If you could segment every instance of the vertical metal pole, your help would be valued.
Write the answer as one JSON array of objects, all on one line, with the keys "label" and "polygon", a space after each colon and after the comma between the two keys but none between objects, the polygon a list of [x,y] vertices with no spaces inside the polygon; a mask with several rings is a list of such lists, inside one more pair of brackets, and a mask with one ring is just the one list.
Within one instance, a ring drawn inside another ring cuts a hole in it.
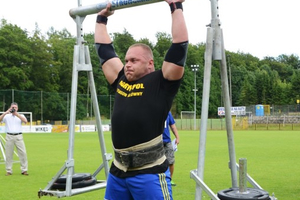
[{"label": "vertical metal pole", "polygon": [[228,60],[227,58],[228,69],[229,71],[228,70],[229,74],[229,86],[230,100],[230,104],[232,107],[232,87],[231,74],[231,70],[230,59],[230,55],[227,55]]},{"label": "vertical metal pole", "polygon": [[66,196],[71,196],[71,193],[72,177],[74,173],[74,162],[73,158],[74,144],[75,124],[76,116],[77,93],[78,79],[78,72],[76,67],[78,62],[79,50],[79,49],[78,45],[74,45],[74,54],[72,78],[71,99],[70,115],[69,136],[68,161],[67,159],[66,163],[67,170],[66,189]]},{"label": "vertical metal pole", "polygon": [[[237,176],[235,164],[235,153],[232,133],[231,114],[231,107],[229,98],[228,85],[228,79],[227,74],[225,54],[223,37],[221,28],[220,27],[220,23],[218,11],[218,5],[217,0],[211,0],[211,9],[212,19],[210,24],[211,28],[208,28],[207,35],[206,47],[205,58],[205,67],[203,84],[202,107],[201,118],[200,141],[198,159],[197,176],[203,181],[204,168],[205,148],[206,144],[207,124],[208,117],[209,97],[210,88],[211,70],[212,60],[219,60],[221,65],[222,95],[224,99],[225,109],[226,125],[227,129],[228,143],[229,150],[232,181],[232,186],[237,188]],[[197,183],[196,188],[196,193],[195,200],[202,200],[202,191],[201,187]]]},{"label": "vertical metal pole", "polygon": [[[89,112],[89,105],[88,101],[89,97],[89,91],[90,85],[89,84],[91,83],[88,82],[87,90],[86,99],[86,113],[87,111],[86,116],[88,118],[91,116]],[[89,75],[89,73],[87,72],[88,77]]]},{"label": "vertical metal pole", "polygon": [[[203,86],[202,103],[200,132],[199,149],[198,157],[197,176],[203,181],[204,174],[205,152],[206,145],[207,125],[208,118],[209,96],[210,92],[211,70],[212,63],[213,43],[213,29],[208,27],[207,32],[206,48],[205,55],[205,64],[204,71]],[[201,200],[202,198],[202,191],[201,187],[197,183],[196,188],[195,200]]]},{"label": "vertical metal pole", "polygon": [[[101,117],[99,108],[98,103],[95,84],[93,75],[93,71],[89,71],[88,73],[89,83],[91,93],[91,97],[93,104],[95,116],[96,121],[98,130],[98,136],[101,150],[105,173],[106,179],[108,178],[109,170],[109,162],[108,164],[109,157],[106,153],[106,148],[104,140],[103,132],[102,127]],[[85,49],[86,55],[86,59],[87,63],[91,63],[90,58],[89,50],[87,46]]]},{"label": "vertical metal pole", "polygon": [[41,90],[41,100],[40,98],[41,102],[41,125],[43,122],[43,94]]},{"label": "vertical metal pole", "polygon": [[69,125],[69,93],[67,93],[67,114],[66,112],[67,118],[67,125]]},{"label": "vertical metal pole", "polygon": [[3,99],[2,102],[3,100],[3,105],[2,109],[4,112],[5,108],[5,104],[6,106],[5,101],[5,95],[3,95]]},{"label": "vertical metal pole", "polygon": [[[199,144],[198,165],[197,171],[197,175],[203,182],[204,172],[205,151],[206,145],[207,125],[208,117],[208,113],[209,101],[210,89],[211,73],[212,59],[219,60],[222,58],[221,51],[221,47],[218,28],[220,29],[219,25],[220,25],[218,12],[218,6],[216,0],[211,0],[211,15],[212,17],[210,26],[207,30],[207,36],[205,56],[205,65],[203,83],[202,105],[201,116],[200,140]],[[195,200],[202,200],[202,190],[200,185],[196,185],[196,193]]]},{"label": "vertical metal pole", "polygon": [[12,102],[14,102],[14,89],[12,89]]},{"label": "vertical metal pole", "polygon": [[223,58],[220,63],[221,65],[221,76],[222,88],[223,98],[225,110],[225,115],[226,125],[227,135],[228,145],[230,164],[229,162],[231,172],[232,184],[233,189],[238,187],[237,173],[236,164],[236,158],[234,142],[233,131],[232,125],[231,110],[230,100],[229,95],[227,69],[225,55],[224,44],[222,30],[221,32],[222,48],[222,52]]},{"label": "vertical metal pole", "polygon": [[239,192],[242,193],[246,193],[247,191],[247,159],[245,158],[240,158],[239,161]]},{"label": "vertical metal pole", "polygon": [[195,70],[194,73],[194,130],[196,130],[196,91],[197,93],[196,84],[196,71],[198,70]]},{"label": "vertical metal pole", "polygon": [[230,163],[230,164],[232,183],[233,188],[237,187],[237,170],[235,166],[236,164],[235,150],[234,145],[232,125],[231,116],[231,108],[229,94],[227,66],[226,65],[226,57],[225,53],[223,35],[222,31],[220,27],[221,23],[220,22],[218,10],[218,5],[217,0],[211,0],[212,18],[211,26],[214,28],[214,44],[213,59],[216,60],[220,60],[221,70],[222,93],[225,111],[225,115],[227,134]]},{"label": "vertical metal pole", "polygon": [[[77,99],[78,77],[78,72],[77,65],[86,63],[85,62],[85,57],[80,52],[84,51],[83,45],[82,30],[82,22],[84,18],[85,17],[82,17],[76,16],[76,19],[75,19],[77,27],[77,45],[74,46],[73,66],[72,77],[71,99],[70,117],[69,134],[68,160],[66,162],[67,171],[66,188],[65,187],[66,192],[66,196],[71,196],[72,194],[72,177],[74,173],[74,161],[73,157],[74,147],[75,123],[76,119],[76,111]],[[78,0],[78,6],[81,6],[81,0]]]}]

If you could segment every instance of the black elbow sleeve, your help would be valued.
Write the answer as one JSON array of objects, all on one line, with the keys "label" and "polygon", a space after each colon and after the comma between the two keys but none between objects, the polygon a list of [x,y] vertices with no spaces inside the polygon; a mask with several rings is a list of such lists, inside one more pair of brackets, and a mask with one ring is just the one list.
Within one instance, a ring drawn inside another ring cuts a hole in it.
[{"label": "black elbow sleeve", "polygon": [[101,65],[102,65],[108,60],[115,57],[118,57],[116,53],[115,54],[115,50],[112,43],[108,44],[104,44],[96,43],[95,45],[96,51],[100,60]]},{"label": "black elbow sleeve", "polygon": [[165,61],[173,63],[180,66],[184,67],[186,61],[188,48],[188,41],[180,43],[172,43],[172,44],[167,53],[165,57]]}]

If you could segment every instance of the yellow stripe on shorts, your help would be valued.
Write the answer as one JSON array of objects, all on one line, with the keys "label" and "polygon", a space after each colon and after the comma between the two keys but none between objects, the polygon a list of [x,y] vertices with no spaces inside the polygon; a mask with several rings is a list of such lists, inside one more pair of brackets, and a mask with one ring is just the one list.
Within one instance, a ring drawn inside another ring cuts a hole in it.
[{"label": "yellow stripe on shorts", "polygon": [[163,195],[164,199],[165,200],[170,200],[170,196],[167,183],[166,179],[166,175],[163,173],[159,174],[157,175],[159,175],[159,179]]}]

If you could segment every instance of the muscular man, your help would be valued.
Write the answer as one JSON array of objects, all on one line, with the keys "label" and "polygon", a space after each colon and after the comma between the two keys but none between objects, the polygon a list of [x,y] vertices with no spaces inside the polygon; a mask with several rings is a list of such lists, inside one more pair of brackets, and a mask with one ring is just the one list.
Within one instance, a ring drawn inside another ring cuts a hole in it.
[{"label": "muscular man", "polygon": [[125,56],[125,65],[117,56],[107,30],[108,17],[113,14],[109,5],[103,10],[98,13],[95,31],[95,42],[96,48],[104,74],[107,80],[116,92],[115,99],[114,108],[112,116],[112,140],[114,148],[115,157],[110,169],[106,188],[105,199],[113,200],[154,199],[172,199],[171,179],[168,162],[165,157],[162,136],[165,120],[171,107],[174,98],[178,91],[184,72],[184,67],[187,55],[188,41],[188,35],[183,13],[182,2],[185,0],[165,0],[169,5],[169,9],[171,9],[172,27],[172,44],[166,54],[161,70],[154,71],[153,55],[151,50],[146,44],[135,44],[130,47]]}]

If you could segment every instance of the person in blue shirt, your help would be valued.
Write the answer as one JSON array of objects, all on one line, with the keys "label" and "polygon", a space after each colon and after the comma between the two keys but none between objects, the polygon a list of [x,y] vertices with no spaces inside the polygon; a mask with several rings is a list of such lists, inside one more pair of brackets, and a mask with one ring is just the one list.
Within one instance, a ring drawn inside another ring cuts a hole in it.
[{"label": "person in blue shirt", "polygon": [[170,133],[170,129],[168,128],[171,128],[171,130],[175,137],[175,145],[177,146],[179,143],[179,137],[177,128],[175,124],[175,121],[171,113],[170,111],[165,121],[165,123],[163,135],[163,140],[165,152],[165,154],[169,163],[169,167],[171,176],[171,184],[172,186],[176,186],[177,185],[173,182],[172,177],[173,176],[175,159],[174,152],[177,150],[173,146]]}]

